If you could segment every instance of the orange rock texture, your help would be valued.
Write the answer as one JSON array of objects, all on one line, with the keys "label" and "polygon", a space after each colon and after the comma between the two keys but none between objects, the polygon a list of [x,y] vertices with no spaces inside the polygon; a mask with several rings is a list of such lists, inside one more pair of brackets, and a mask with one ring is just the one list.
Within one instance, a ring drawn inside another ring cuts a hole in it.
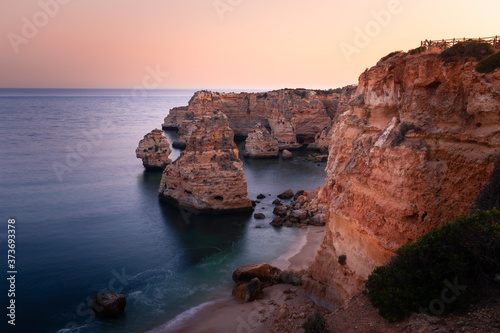
[{"label": "orange rock texture", "polygon": [[[500,69],[486,75],[474,71],[476,61],[472,59],[457,59],[445,63],[435,52],[416,55],[400,53],[363,72],[359,79],[359,84],[349,103],[349,110],[340,115],[332,128],[325,188],[318,192],[318,204],[325,205],[327,235],[304,281],[305,288],[319,302],[329,307],[338,305],[358,292],[372,270],[387,261],[398,247],[423,235],[432,229],[468,212],[481,189],[489,181],[489,176],[500,153]],[[346,255],[346,265],[339,265],[339,255]]]}]

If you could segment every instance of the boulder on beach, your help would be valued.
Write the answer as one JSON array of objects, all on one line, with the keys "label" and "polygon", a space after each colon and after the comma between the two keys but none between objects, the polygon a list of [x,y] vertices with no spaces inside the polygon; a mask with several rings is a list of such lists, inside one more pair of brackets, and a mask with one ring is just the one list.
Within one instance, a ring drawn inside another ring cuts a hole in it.
[{"label": "boulder on beach", "polygon": [[280,194],[278,196],[279,199],[290,199],[294,197],[294,193],[292,189],[289,189]]},{"label": "boulder on beach", "polygon": [[232,290],[232,294],[236,297],[241,299],[247,302],[251,302],[255,300],[263,298],[262,285],[258,278],[254,278],[248,283],[238,286]]},{"label": "boulder on beach", "polygon": [[258,278],[261,283],[263,288],[279,283],[282,270],[274,266],[265,263],[263,264],[255,264],[245,265],[240,267],[235,270],[232,276],[233,281],[239,285],[250,283],[251,279]]},{"label": "boulder on beach", "polygon": [[92,302],[92,308],[96,315],[103,318],[114,318],[119,317],[123,313],[126,306],[126,300],[125,295],[121,294],[111,293],[106,294],[101,294],[95,296]]},{"label": "boulder on beach", "polygon": [[281,275],[280,277],[280,281],[284,284],[290,284],[296,286],[301,286],[302,284],[302,276],[304,275],[305,271],[305,270],[284,269],[286,270],[283,270]]}]

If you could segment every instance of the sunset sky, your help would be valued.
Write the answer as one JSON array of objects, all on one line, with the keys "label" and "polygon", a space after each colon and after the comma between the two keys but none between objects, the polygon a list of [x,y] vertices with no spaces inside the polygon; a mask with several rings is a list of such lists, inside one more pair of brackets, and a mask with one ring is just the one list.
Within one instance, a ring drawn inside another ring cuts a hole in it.
[{"label": "sunset sky", "polygon": [[359,0],[353,1],[317,0],[41,0],[0,0],[0,87],[99,88],[129,88],[140,86],[148,73],[146,68],[158,68],[170,74],[159,82],[161,88],[226,89],[271,89],[288,87],[321,88],[333,88],[357,82],[358,76],[365,68],[373,66],[381,57],[395,50],[407,50],[420,46],[420,40],[460,37],[489,37],[500,33],[499,18],[500,4],[498,0]]}]

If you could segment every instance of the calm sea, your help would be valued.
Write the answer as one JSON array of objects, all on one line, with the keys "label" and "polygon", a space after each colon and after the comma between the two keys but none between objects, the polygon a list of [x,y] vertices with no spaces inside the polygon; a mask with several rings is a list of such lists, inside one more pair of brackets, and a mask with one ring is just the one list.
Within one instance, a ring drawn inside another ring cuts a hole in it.
[{"label": "calm sea", "polygon": [[[140,160],[135,157],[136,146],[145,134],[161,125],[170,108],[187,104],[194,91],[182,90],[164,90],[150,91],[143,97],[130,90],[80,90],[0,89],[0,219],[0,252],[2,275],[0,286],[0,327],[3,332],[143,332],[163,324],[180,314],[200,304],[228,296],[233,286],[231,276],[233,270],[243,264],[272,261],[297,241],[298,229],[274,229],[268,224],[272,218],[272,201],[278,193],[287,189],[313,189],[324,184],[324,164],[319,165],[305,161],[306,151],[290,161],[270,160],[243,160],[250,198],[255,199],[259,193],[270,194],[256,209],[267,214],[267,220],[255,220],[252,215],[222,215],[207,217],[188,214],[159,202],[157,195],[161,173],[145,171]],[[126,314],[117,320],[104,322],[93,317],[88,304],[95,294],[108,291],[125,293],[127,300]],[[7,275],[7,222],[15,218],[16,240],[15,327],[7,324],[7,307],[9,303]],[[166,133],[171,143],[175,133]],[[181,153],[174,149],[173,158]]]}]

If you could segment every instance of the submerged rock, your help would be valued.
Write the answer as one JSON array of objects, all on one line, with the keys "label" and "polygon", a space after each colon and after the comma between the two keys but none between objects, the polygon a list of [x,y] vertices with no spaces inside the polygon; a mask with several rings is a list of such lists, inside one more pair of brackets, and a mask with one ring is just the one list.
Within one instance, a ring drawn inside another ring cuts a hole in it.
[{"label": "submerged rock", "polygon": [[100,317],[107,318],[114,318],[118,317],[123,313],[126,306],[126,300],[125,295],[121,294],[111,293],[106,294],[101,294],[95,296],[92,302],[92,308],[96,315]]},{"label": "submerged rock", "polygon": [[167,165],[171,163],[171,159],[169,159],[169,156],[172,150],[171,151],[170,145],[167,138],[163,136],[163,130],[156,129],[145,135],[143,139],[140,141],[138,146],[136,150],[136,154],[137,158],[141,158],[143,160],[143,164],[146,169],[154,169],[163,170]]}]

